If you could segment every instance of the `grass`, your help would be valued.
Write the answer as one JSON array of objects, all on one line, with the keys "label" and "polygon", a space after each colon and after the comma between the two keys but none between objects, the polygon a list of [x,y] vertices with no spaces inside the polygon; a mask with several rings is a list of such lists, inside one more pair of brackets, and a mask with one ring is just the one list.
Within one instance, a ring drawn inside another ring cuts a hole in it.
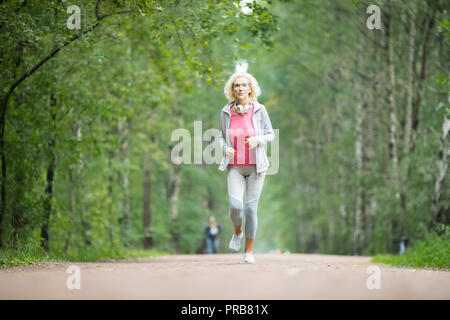
[{"label": "grass", "polygon": [[4,249],[0,249],[0,267],[13,266],[22,266],[44,261],[48,261],[48,256],[43,249],[30,245],[23,246],[19,246],[15,249],[7,247]]},{"label": "grass", "polygon": [[402,267],[431,268],[446,269],[450,269],[450,228],[446,226],[442,235],[438,236],[435,232],[430,233],[425,240],[418,242],[403,255],[390,255],[386,254],[382,255],[377,255],[372,258],[371,262],[388,264],[393,266]]},{"label": "grass", "polygon": [[120,249],[105,249],[101,250],[97,249],[91,249],[67,252],[63,253],[52,253],[48,254],[39,246],[28,244],[29,245],[18,246],[14,249],[8,248],[0,250],[0,268],[11,266],[22,266],[29,265],[41,262],[58,261],[83,262],[93,262],[112,259],[137,258],[141,257],[145,258],[163,255],[167,253],[156,250],[130,249],[118,248]]},{"label": "grass", "polygon": [[54,261],[59,260],[75,262],[89,262],[113,259],[119,259],[144,257],[151,257],[158,256],[166,254],[166,253],[155,250],[131,249],[120,248],[116,249],[106,249],[102,250],[96,249],[81,250],[79,251],[61,254],[50,254],[50,259]]}]

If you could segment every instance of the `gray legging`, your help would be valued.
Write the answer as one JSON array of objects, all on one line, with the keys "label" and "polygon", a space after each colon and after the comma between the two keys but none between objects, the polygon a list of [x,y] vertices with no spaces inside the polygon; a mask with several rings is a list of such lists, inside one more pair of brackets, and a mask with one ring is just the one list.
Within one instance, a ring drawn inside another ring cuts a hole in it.
[{"label": "gray legging", "polygon": [[[265,172],[258,174],[256,172],[256,166],[228,166],[228,173],[227,177],[230,206],[230,215],[233,225],[237,227],[242,225],[242,210],[244,209],[246,218],[245,223],[245,234],[246,238],[254,239],[256,234],[257,224],[257,211],[258,201],[263,187],[265,176]],[[243,206],[243,202],[244,190],[246,195],[245,209]]]}]

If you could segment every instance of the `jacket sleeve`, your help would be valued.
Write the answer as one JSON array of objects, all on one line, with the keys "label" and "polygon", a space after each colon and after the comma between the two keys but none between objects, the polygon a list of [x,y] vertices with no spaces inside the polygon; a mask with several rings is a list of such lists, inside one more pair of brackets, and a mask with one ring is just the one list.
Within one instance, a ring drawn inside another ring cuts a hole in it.
[{"label": "jacket sleeve", "polygon": [[274,140],[275,137],[274,133],[269,116],[265,107],[263,107],[263,135],[259,136],[256,137],[258,144],[262,144],[263,145]]},{"label": "jacket sleeve", "polygon": [[226,141],[226,124],[224,112],[221,111],[221,135],[219,141],[222,149],[225,154],[228,147],[229,147]]}]

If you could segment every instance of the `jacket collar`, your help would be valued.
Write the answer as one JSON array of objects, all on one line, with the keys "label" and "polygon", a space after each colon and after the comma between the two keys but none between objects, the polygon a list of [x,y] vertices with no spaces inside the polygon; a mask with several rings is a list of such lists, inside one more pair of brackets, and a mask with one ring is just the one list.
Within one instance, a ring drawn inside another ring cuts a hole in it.
[{"label": "jacket collar", "polygon": [[[252,99],[251,101],[254,105],[254,113],[261,108],[262,105],[257,102],[256,100]],[[234,101],[229,103],[222,109],[222,112],[224,112],[230,115],[231,116],[230,112],[229,110],[231,105],[234,104]]]}]

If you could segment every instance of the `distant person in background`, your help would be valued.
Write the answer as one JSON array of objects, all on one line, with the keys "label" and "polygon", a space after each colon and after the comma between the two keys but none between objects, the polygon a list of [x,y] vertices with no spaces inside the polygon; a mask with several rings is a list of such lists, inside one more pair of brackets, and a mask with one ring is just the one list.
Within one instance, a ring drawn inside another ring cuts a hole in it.
[{"label": "distant person in background", "polygon": [[209,220],[209,224],[205,227],[206,240],[207,252],[209,254],[213,254],[217,253],[217,249],[218,247],[219,241],[218,237],[221,232],[221,225],[217,224],[216,220],[214,216],[210,216]]},{"label": "distant person in background", "polygon": [[401,255],[405,254],[407,249],[408,241],[409,240],[408,237],[402,237],[400,244],[400,249],[399,254]]}]

